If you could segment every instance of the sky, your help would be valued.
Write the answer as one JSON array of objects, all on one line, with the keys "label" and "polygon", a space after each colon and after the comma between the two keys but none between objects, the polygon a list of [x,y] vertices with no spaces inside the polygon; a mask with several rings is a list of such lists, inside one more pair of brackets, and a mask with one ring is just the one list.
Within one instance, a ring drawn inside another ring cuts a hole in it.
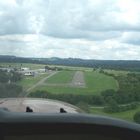
[{"label": "sky", "polygon": [[47,58],[51,57],[72,58],[95,59],[112,60],[140,60],[140,0],[0,0],[0,55],[12,55],[26,57],[30,57]]}]

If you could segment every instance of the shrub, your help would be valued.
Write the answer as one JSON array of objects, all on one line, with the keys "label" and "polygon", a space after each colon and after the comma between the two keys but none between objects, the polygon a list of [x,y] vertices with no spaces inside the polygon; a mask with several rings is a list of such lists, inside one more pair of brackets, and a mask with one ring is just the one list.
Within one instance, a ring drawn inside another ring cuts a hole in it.
[{"label": "shrub", "polygon": [[133,118],[136,123],[140,123],[140,111],[138,112],[136,112]]},{"label": "shrub", "polygon": [[83,102],[80,102],[75,106],[79,107],[79,108],[87,113],[91,112],[89,110],[89,105],[87,103]]}]

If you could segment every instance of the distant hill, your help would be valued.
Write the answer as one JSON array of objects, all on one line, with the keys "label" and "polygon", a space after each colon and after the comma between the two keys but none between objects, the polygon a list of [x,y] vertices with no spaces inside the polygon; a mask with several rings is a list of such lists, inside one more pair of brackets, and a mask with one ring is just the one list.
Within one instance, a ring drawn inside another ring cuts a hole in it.
[{"label": "distant hill", "polygon": [[11,58],[9,59],[13,58],[16,58],[16,56],[4,55],[0,55],[0,59],[3,58],[1,59],[8,58],[6,59]]},{"label": "distant hill", "polygon": [[49,58],[28,58],[12,56],[4,55],[0,55],[0,62],[6,62],[23,63],[33,63],[53,65],[60,65],[71,66],[88,67],[97,68],[112,69],[116,69],[129,70],[133,70],[140,71],[140,61],[134,60],[89,60],[73,58],[59,58],[55,57]]}]

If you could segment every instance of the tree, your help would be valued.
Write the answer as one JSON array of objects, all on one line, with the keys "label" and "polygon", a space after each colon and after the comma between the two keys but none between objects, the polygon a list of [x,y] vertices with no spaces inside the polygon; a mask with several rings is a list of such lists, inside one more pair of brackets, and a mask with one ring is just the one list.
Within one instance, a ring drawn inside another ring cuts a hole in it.
[{"label": "tree", "polygon": [[105,104],[104,99],[101,95],[95,95],[90,97],[91,101],[89,100],[88,99],[88,103],[96,105],[104,105]]},{"label": "tree", "polygon": [[76,106],[78,107],[87,113],[91,112],[89,110],[89,105],[87,103],[80,101]]},{"label": "tree", "polygon": [[101,93],[102,98],[103,97],[106,102],[108,98],[108,97],[112,97],[115,96],[116,93],[117,92],[112,89],[107,89],[109,90],[106,90],[102,92]]},{"label": "tree", "polygon": [[140,124],[140,111],[138,112],[136,112],[133,118],[135,122]]},{"label": "tree", "polygon": [[107,105],[108,106],[104,107],[104,111],[107,112],[112,112],[110,113],[117,112],[119,111],[119,107],[117,103],[112,97],[108,97],[107,100]]},{"label": "tree", "polygon": [[10,79],[12,82],[16,82],[21,80],[22,79],[22,75],[19,73],[15,72],[11,72],[11,76]]},{"label": "tree", "polygon": [[50,70],[50,67],[46,65],[45,67],[45,71]]},{"label": "tree", "polygon": [[6,71],[0,71],[0,83],[8,83],[9,79],[9,77]]}]

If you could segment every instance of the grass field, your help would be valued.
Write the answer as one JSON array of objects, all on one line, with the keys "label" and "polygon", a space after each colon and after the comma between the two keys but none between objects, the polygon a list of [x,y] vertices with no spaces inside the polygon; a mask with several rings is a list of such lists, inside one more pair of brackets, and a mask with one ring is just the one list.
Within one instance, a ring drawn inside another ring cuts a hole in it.
[{"label": "grass field", "polygon": [[[50,67],[55,67],[55,66],[63,68],[64,70],[59,72],[48,79],[41,85],[42,84],[39,85],[35,88],[30,91],[34,91],[39,90],[47,91],[54,94],[78,94],[83,95],[81,94],[88,95],[92,94],[97,95],[101,93],[101,92],[106,90],[108,89],[112,89],[116,90],[120,87],[118,87],[118,83],[113,77],[100,73],[99,74],[99,69],[95,71],[94,72],[92,68],[76,67],[64,66],[50,65]],[[89,109],[91,114],[94,114],[108,116],[116,118],[125,119],[123,120],[133,121],[133,117],[136,112],[139,111],[140,111],[140,106],[136,109],[127,111],[116,113],[105,113],[102,108],[96,108],[90,107]],[[49,75],[49,73],[45,73],[45,74],[38,75],[34,77],[28,77],[30,76],[25,77],[19,82],[16,84],[22,85],[24,90],[26,91],[26,90],[35,85],[42,79]],[[85,84],[86,82],[86,88],[76,87],[65,86],[73,81],[73,77],[76,71],[82,71],[84,76]],[[22,67],[27,67],[31,69],[40,69],[45,67],[45,65],[41,64],[22,63]],[[130,72],[128,71],[114,70],[103,70],[106,72],[113,74],[117,76],[121,75],[125,75]],[[21,63],[0,63],[0,66],[7,67],[12,66],[10,67],[15,67],[19,68],[21,65]],[[56,84],[55,86],[51,86],[51,84]]]},{"label": "grass field", "polygon": [[[108,89],[112,89],[117,90],[118,88],[118,84],[114,78],[101,74],[97,71],[92,72],[93,68],[77,67],[63,66],[59,66],[57,67],[61,67],[65,69],[72,70],[70,71],[64,71],[60,72],[47,80],[46,83],[53,84],[63,84],[70,83],[72,80],[74,73],[79,70],[84,72],[84,77],[86,85],[86,88],[73,87],[59,86],[51,86],[45,85],[45,83],[41,86],[36,88],[35,90],[45,90],[55,94],[64,93],[69,94],[67,93],[80,94],[100,94],[101,91]],[[30,87],[36,83],[44,77],[43,75],[39,75],[41,76],[33,77],[27,77],[25,78],[21,81],[18,84],[22,85],[24,89],[26,89]],[[45,65],[41,64],[22,63],[22,67],[27,67],[31,69],[35,69],[44,68]],[[0,63],[0,66],[7,67],[10,65],[10,66],[19,68],[21,65],[21,63]],[[109,72],[118,73],[118,71],[108,70]],[[51,65],[53,67],[58,65]]]},{"label": "grass field", "polygon": [[[63,86],[59,86],[53,87],[55,86],[49,86],[45,85],[45,84],[41,86],[36,88],[35,90],[44,90],[49,91],[56,94],[62,93],[66,93],[66,94],[70,93],[77,94],[100,94],[101,91],[108,89],[112,89],[117,90],[118,86],[118,85],[115,79],[111,77],[107,76],[103,74],[98,73],[98,71],[92,71],[92,68],[77,67],[63,66],[59,66],[57,67],[61,67],[65,69],[71,70],[73,71],[64,71],[60,72],[52,77],[48,79],[46,83],[53,84],[63,84],[70,83],[72,80],[74,73],[78,70],[83,71],[86,85],[86,88],[76,88]],[[27,77],[25,78],[17,84],[23,85],[24,89],[26,89],[30,87],[36,83],[44,77],[43,75],[39,75],[41,76],[33,77]],[[22,67],[27,67],[31,69],[35,69],[44,68],[45,65],[40,64],[22,63]],[[21,63],[0,63],[0,66],[8,67],[10,64],[12,67],[16,67],[19,68],[21,65]],[[52,67],[57,65],[51,65]]]},{"label": "grass field", "polygon": [[54,83],[52,84],[56,83],[54,84],[58,83],[56,84],[64,83],[68,83],[72,81],[73,76],[75,72],[76,71],[63,71],[59,72],[55,75],[49,78],[46,82],[51,84]]},{"label": "grass field", "polygon": [[17,83],[20,85],[22,85],[24,90],[28,89],[29,88],[38,82],[43,78],[49,74],[40,74],[42,75],[38,75],[34,77],[31,76],[31,77],[28,76],[23,78],[20,82]]},{"label": "grass field", "polygon": [[102,74],[97,71],[93,72],[85,72],[85,80],[89,90],[90,92],[90,90],[94,93],[98,93],[105,90],[110,89],[112,89],[117,90],[118,88],[118,84],[117,82],[113,77]]},{"label": "grass field", "polygon": [[125,119],[123,120],[133,121],[133,117],[136,112],[140,111],[140,106],[136,109],[127,111],[116,113],[106,113],[102,111],[104,110],[100,108],[96,109],[98,108],[90,108],[90,112],[93,114],[100,115],[108,116],[116,118]]},{"label": "grass field", "polygon": [[40,69],[45,67],[45,65],[41,64],[35,64],[29,63],[0,63],[0,66],[5,67],[9,67],[9,65],[12,67],[20,68],[21,66],[21,64],[22,64],[22,67],[27,67],[33,70],[34,69]]},{"label": "grass field", "polygon": [[[38,69],[43,68],[47,65],[43,64],[38,64],[28,63],[0,63],[0,66],[5,67],[9,67],[9,65],[12,67],[16,67],[17,68],[21,67],[21,64],[22,64],[22,67],[27,67],[31,69]],[[57,65],[49,65],[47,66],[54,67],[58,67],[69,70],[77,70],[88,71],[92,71],[92,68],[80,67],[67,66]]]},{"label": "grass field", "polygon": [[125,75],[129,73],[129,71],[116,70],[103,70],[108,73],[113,74],[116,76]]},{"label": "grass field", "polygon": [[[96,71],[94,72],[86,72],[88,71],[84,72],[84,77],[86,84],[86,88],[80,88],[74,87],[76,88],[71,87],[59,86],[51,86],[43,85],[37,88],[38,90],[42,90],[57,94],[63,93],[68,94],[70,93],[75,94],[100,94],[100,92],[105,90],[108,89],[112,89],[117,90],[118,88],[118,84],[116,80],[113,77],[107,76]],[[66,71],[59,73],[56,75],[55,75],[49,79],[48,78],[48,82],[53,83],[65,83],[71,80],[72,80],[73,72],[73,71],[64,72]],[[62,75],[64,75],[67,77],[62,77]]]},{"label": "grass field", "polygon": [[51,65],[49,66],[55,67],[55,66],[68,70],[81,71],[93,71],[93,68],[85,67],[79,67],[73,66],[69,66],[55,65]]}]

